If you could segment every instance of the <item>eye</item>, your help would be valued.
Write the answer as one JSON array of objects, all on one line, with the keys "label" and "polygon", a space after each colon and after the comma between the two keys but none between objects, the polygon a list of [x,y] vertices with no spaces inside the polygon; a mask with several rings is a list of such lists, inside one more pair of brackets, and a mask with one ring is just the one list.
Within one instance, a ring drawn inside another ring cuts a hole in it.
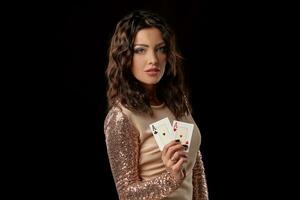
[{"label": "eye", "polygon": [[166,46],[161,46],[163,47],[159,47],[157,50],[158,52],[165,53],[167,52],[167,50]]},{"label": "eye", "polygon": [[135,50],[134,48],[134,53],[141,54],[145,53],[145,49],[143,48],[136,48]]}]

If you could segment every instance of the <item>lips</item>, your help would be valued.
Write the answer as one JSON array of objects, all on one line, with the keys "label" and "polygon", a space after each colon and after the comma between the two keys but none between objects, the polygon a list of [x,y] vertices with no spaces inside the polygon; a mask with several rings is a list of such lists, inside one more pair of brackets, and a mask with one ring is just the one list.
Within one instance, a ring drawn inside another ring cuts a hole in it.
[{"label": "lips", "polygon": [[160,73],[160,69],[158,68],[150,68],[146,70],[145,69],[145,73],[150,76],[153,77],[155,77],[159,75]]},{"label": "lips", "polygon": [[145,70],[145,72],[159,72],[161,70],[158,68],[152,68]]}]

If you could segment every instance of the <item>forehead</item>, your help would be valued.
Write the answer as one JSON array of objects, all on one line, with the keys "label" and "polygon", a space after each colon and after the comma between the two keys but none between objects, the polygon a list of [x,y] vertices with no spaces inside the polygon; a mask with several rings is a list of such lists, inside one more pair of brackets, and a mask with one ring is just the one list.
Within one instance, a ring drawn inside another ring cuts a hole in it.
[{"label": "forehead", "polygon": [[156,28],[144,28],[146,29],[141,29],[141,30],[137,32],[134,43],[137,44],[154,44],[158,43],[163,42],[163,39],[162,34],[160,30]]}]

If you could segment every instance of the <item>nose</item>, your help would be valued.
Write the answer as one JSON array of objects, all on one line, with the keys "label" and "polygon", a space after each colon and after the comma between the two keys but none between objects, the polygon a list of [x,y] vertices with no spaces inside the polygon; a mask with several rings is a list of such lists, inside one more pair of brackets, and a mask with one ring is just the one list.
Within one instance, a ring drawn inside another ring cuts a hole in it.
[{"label": "nose", "polygon": [[158,63],[158,58],[156,52],[152,50],[153,51],[149,51],[148,58],[148,64],[155,65]]}]

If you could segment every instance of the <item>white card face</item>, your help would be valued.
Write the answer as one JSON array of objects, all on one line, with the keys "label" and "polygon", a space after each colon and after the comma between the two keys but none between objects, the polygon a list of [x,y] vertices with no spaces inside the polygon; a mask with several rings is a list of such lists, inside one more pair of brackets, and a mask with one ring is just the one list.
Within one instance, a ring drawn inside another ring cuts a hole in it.
[{"label": "white card face", "polygon": [[188,145],[188,149],[186,151],[188,152],[190,147],[191,141],[194,125],[194,124],[178,121],[174,120],[172,125],[175,136],[175,139],[179,139],[182,145]]},{"label": "white card face", "polygon": [[173,140],[175,140],[175,136],[172,130],[172,127],[170,122],[168,118],[163,118],[165,119],[160,120],[149,125],[151,130],[158,145],[161,151],[162,151],[164,146]]}]

